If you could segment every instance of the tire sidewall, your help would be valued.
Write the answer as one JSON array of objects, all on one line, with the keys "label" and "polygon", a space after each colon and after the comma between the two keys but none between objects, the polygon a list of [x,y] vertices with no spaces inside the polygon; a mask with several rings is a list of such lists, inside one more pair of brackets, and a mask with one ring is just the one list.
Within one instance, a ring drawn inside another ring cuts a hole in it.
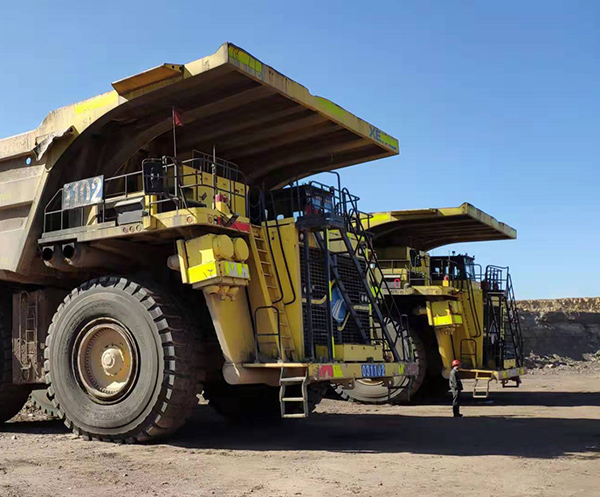
[{"label": "tire sidewall", "polygon": [[[69,301],[57,315],[49,346],[49,364],[52,388],[60,409],[79,429],[93,433],[115,435],[119,433],[126,434],[132,431],[149,416],[160,395],[164,368],[164,356],[159,331],[150,313],[138,299],[126,292],[114,287],[97,285],[81,292]],[[129,331],[137,351],[139,370],[134,384],[129,392],[117,402],[110,404],[99,403],[89,396],[78,380],[73,361],[74,351],[81,331],[85,325],[93,319],[107,317],[117,320]]]}]

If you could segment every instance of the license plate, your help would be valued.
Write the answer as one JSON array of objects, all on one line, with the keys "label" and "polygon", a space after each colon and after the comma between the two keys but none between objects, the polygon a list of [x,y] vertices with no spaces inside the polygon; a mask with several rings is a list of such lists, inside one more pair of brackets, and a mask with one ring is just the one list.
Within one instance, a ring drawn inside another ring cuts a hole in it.
[{"label": "license plate", "polygon": [[362,370],[362,377],[370,378],[373,377],[381,377],[385,376],[385,364],[362,364],[361,368]]}]

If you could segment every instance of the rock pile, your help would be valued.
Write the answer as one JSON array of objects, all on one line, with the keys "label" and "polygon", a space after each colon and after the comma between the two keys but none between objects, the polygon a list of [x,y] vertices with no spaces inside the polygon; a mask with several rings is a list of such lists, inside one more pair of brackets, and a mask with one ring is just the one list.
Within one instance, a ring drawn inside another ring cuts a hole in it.
[{"label": "rock pile", "polygon": [[596,369],[600,370],[600,350],[590,354],[584,354],[582,360],[576,360],[569,357],[562,357],[557,354],[545,355],[538,355],[532,352],[525,359],[525,367],[531,370],[540,369],[562,369],[585,370]]}]

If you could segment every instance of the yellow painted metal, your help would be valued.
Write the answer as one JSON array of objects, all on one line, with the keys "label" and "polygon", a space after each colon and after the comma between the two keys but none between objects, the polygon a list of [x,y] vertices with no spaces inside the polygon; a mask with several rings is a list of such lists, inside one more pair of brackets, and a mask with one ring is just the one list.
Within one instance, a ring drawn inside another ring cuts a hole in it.
[{"label": "yellow painted metal", "polygon": [[[313,124],[330,123],[331,127],[323,126],[323,136],[330,136],[332,127],[347,131],[355,137],[350,143],[338,143],[317,139],[306,153],[319,160],[318,164],[299,155],[283,159],[270,151],[249,164],[240,164],[241,170],[254,180],[260,182],[277,174],[278,181],[287,182],[290,160],[295,158],[293,177],[304,177],[313,173],[316,166],[320,170],[330,170],[397,154],[399,147],[396,139],[325,98],[312,95],[307,89],[233,44],[225,43],[214,54],[186,64],[165,64],[113,83],[114,90],[53,111],[47,115],[40,126],[31,131],[0,140],[0,208],[6,221],[0,227],[0,246],[5,248],[0,256],[0,279],[24,279],[32,283],[56,276],[35,255],[40,229],[41,213],[48,197],[47,186],[54,191],[63,172],[81,175],[73,180],[93,174],[106,174],[116,170],[139,150],[155,138],[171,131],[172,119],[165,109],[185,97],[197,103],[197,108],[188,108],[182,113],[183,127],[177,129],[179,134],[186,134],[196,120],[207,119],[212,124],[212,116],[224,111],[235,114],[268,97],[278,97],[291,104],[289,109],[268,105],[246,117],[256,120],[255,129],[261,129],[261,120],[276,120],[279,112],[290,121],[304,122],[309,111]],[[268,141],[276,144],[289,138],[291,130],[281,125]],[[206,86],[222,81],[216,88],[241,88],[237,94],[227,96],[227,92],[206,91]],[[106,135],[106,148],[102,154],[94,153],[89,144]],[[235,118],[219,124],[222,135],[235,138],[227,128],[237,123]],[[244,215],[240,198],[234,198],[230,209]],[[112,138],[117,126],[129,139],[123,142]],[[90,157],[83,161],[79,155],[81,150],[90,150]],[[265,141],[262,136],[244,145],[254,146]],[[154,219],[142,222],[146,229],[153,227]],[[101,157],[112,157],[113,163],[101,163]],[[193,98],[197,94],[216,99]],[[78,168],[70,166],[73,159]],[[298,125],[297,130],[308,128]],[[245,151],[240,145],[236,150]]]},{"label": "yellow painted metal", "polygon": [[406,210],[373,213],[369,219],[370,229],[374,234],[376,247],[398,247],[403,246],[426,251],[448,244],[462,242],[515,239],[518,235],[515,229],[487,214],[468,203],[463,203],[459,207]]},{"label": "yellow painted metal", "polygon": [[[240,216],[232,226],[226,226],[224,222],[228,219],[222,213],[214,209],[206,207],[190,207],[181,209],[144,216],[142,222],[119,226],[112,224],[99,224],[93,229],[75,229],[70,234],[80,242],[89,242],[113,238],[123,238],[134,237],[154,232],[159,232],[165,236],[170,236],[174,238],[178,236],[178,229],[192,227],[203,227],[209,230],[216,230],[227,233],[231,236],[239,236],[248,234],[243,228],[249,229],[249,219]],[[65,235],[59,235],[55,238],[51,233],[40,240],[41,242],[48,243],[61,240]]]},{"label": "yellow painted metal", "polygon": [[[213,173],[198,170],[186,164],[179,166],[179,187],[187,200],[206,205],[224,214],[228,215],[234,212],[243,217],[246,217],[246,195],[248,187],[240,182],[225,178]],[[175,187],[174,177],[169,177],[166,186],[169,190]],[[224,199],[220,200],[215,201],[215,199]]]},{"label": "yellow painted metal", "polygon": [[184,66],[177,64],[163,64],[163,65],[144,71],[138,74],[112,83],[113,87],[119,95],[127,96],[128,93],[160,83],[174,78],[183,79],[183,72]]},{"label": "yellow painted metal", "polygon": [[[259,335],[270,335],[257,338],[259,345],[259,352],[275,360],[282,355],[275,337],[278,331],[277,312],[281,314],[287,311],[280,306],[278,307],[272,302],[280,297],[273,292],[278,292],[275,270],[267,239],[267,233],[264,226],[252,226],[250,231],[249,242],[250,256],[248,260],[248,264],[253,283],[248,288],[248,295],[255,322],[255,328]],[[272,310],[273,306],[277,307],[277,311]]]},{"label": "yellow painted metal", "polygon": [[[448,377],[453,359],[460,359],[464,368],[480,368],[508,369],[515,364],[496,365],[489,361],[485,365],[483,359],[483,328],[484,310],[483,293],[480,283],[472,280],[431,279],[429,254],[425,251],[436,247],[455,242],[512,239],[516,238],[516,230],[467,203],[463,203],[460,207],[395,211],[373,213],[369,220],[371,230],[374,234],[374,243],[390,286],[389,294],[400,299],[413,299],[421,297],[420,301],[426,308],[429,324],[433,327],[443,365],[443,376]],[[418,264],[414,265],[416,253]],[[415,283],[415,274],[420,276]]]},{"label": "yellow painted metal", "polygon": [[376,345],[339,344],[338,344],[335,347],[335,352],[334,356],[336,360],[348,362],[354,362],[364,360],[372,357],[373,361],[380,362],[384,360],[383,354],[383,350],[380,346]]},{"label": "yellow painted metal", "polygon": [[487,376],[500,381],[514,379],[527,374],[528,370],[524,367],[513,367],[511,368],[506,368],[497,370],[483,369],[460,368],[460,373],[463,378],[471,379],[471,378]]},{"label": "yellow painted metal", "polygon": [[[314,381],[331,381],[364,378],[362,363],[346,362],[344,363],[323,364],[311,363],[308,366],[308,376]],[[403,363],[379,363],[385,372],[383,377],[377,379],[398,377],[405,376],[411,373],[409,370],[414,364],[407,365]],[[366,365],[371,365],[374,363],[366,363]]]},{"label": "yellow painted metal", "polygon": [[[274,265],[273,270],[279,274],[279,280],[283,292],[282,295],[278,288],[274,290],[272,297],[281,301],[274,304],[279,308],[282,319],[285,323],[283,331],[290,337],[295,353],[294,357],[304,357],[304,334],[302,312],[302,296],[300,270],[299,235],[292,218],[273,221],[268,221],[268,234],[271,241],[270,245],[266,245],[271,253],[271,259]],[[271,279],[274,284],[278,277]],[[265,237],[267,232],[264,228]],[[289,277],[287,267],[289,271]]]},{"label": "yellow painted metal", "polygon": [[[442,286],[432,285],[428,298],[440,298],[444,289],[448,291],[446,299],[440,300],[431,300],[427,302],[427,312],[429,324],[434,328],[438,343],[438,349],[443,362],[444,376],[449,375],[452,360],[459,359],[463,363],[464,367],[479,368],[483,367],[483,293],[479,284],[473,281],[466,280],[458,282],[453,282],[448,286]],[[470,291],[466,289],[466,285],[471,285]],[[459,284],[460,288],[452,285]]]},{"label": "yellow painted metal", "polygon": [[250,278],[248,267],[246,264],[233,261],[211,261],[188,268],[189,283],[196,284],[196,288],[201,288],[208,285],[226,285],[247,286]]},{"label": "yellow painted metal", "polygon": [[[335,383],[355,379],[365,378],[362,366],[371,367],[375,364],[371,362],[337,362],[331,363],[327,362],[319,363],[304,362],[290,363],[283,362],[281,363],[268,363],[264,364],[252,363],[248,363],[243,365],[246,369],[258,370],[262,369],[269,370],[287,368],[306,369],[308,379],[313,382],[326,381]],[[383,369],[384,376],[378,376],[377,379],[382,380],[388,378],[400,377],[414,375],[416,366],[416,363],[388,363],[377,364]]]},{"label": "yellow painted metal", "polygon": [[479,283],[472,280],[467,280],[460,283],[460,290],[457,294],[462,310],[463,324],[455,338],[455,345],[460,357],[459,358],[465,366],[476,368],[489,367],[489,363],[486,365],[484,361],[483,345],[484,341],[483,331],[484,327],[484,299],[483,292]]},{"label": "yellow painted metal", "polygon": [[[393,284],[390,284],[389,295],[396,296],[406,296],[410,295],[412,296],[433,297],[456,298],[458,291],[457,289],[451,286],[435,286],[437,285],[422,286],[422,285],[402,287],[398,288],[394,287]],[[405,275],[405,270],[400,270],[399,277],[398,279],[401,280],[401,277]]]},{"label": "yellow painted metal", "polygon": [[[177,244],[179,264],[183,282],[191,284],[197,289],[202,289],[207,294],[218,294],[223,299],[235,299],[241,287],[249,285],[250,275],[248,265],[244,263],[245,259],[239,262],[234,260],[234,243],[231,238],[225,235],[208,234],[183,242],[179,239]],[[243,240],[237,244],[245,244]],[[185,259],[182,265],[181,259]]]},{"label": "yellow painted metal", "polygon": [[[329,170],[396,154],[400,146],[395,138],[324,98],[311,95],[306,89],[232,44],[224,44],[215,54],[184,65],[166,64],[113,83],[114,91],[53,111],[36,130],[0,141],[0,208],[9,222],[0,223],[0,279],[50,277],[57,276],[40,264],[36,246],[41,228],[33,219],[41,220],[44,203],[60,186],[59,182],[99,174],[129,171],[129,162],[142,148],[145,156],[161,149],[161,136],[170,138],[173,124],[169,110],[174,102],[186,102],[181,116],[184,126],[175,130],[188,138],[187,148],[177,139],[181,160],[193,157],[193,146],[204,136],[197,136],[198,121],[214,124],[206,133],[227,141],[228,159],[252,157],[251,161],[237,165],[253,185],[278,175],[281,183],[292,175],[287,159],[296,159],[293,177],[304,177],[318,170]],[[144,195],[139,186],[125,198],[142,197],[146,206],[142,220],[118,226],[114,221],[94,222],[91,208],[88,215],[93,224],[43,238],[44,243],[61,243],[67,235],[70,241],[93,242],[124,238],[166,246],[176,243],[178,265],[183,282],[203,291],[225,361],[223,375],[231,383],[260,382],[272,383],[272,375],[264,375],[248,361],[268,359],[273,364],[292,364],[305,359],[298,233],[293,218],[252,227],[246,217],[245,184],[182,165],[180,185],[190,205],[179,205],[173,210],[162,213],[155,195]],[[383,356],[380,346],[349,346],[334,344],[335,358],[347,362],[305,364],[313,381],[358,379]],[[248,147],[263,147],[264,142],[285,143],[296,130],[273,123],[295,124],[298,120],[297,131],[323,128],[323,135],[313,135],[315,146],[285,159],[280,153],[248,154]],[[408,374],[404,364],[380,363],[386,378]],[[237,136],[228,129],[239,124],[235,114],[249,108],[260,109],[238,120],[251,125]],[[281,329],[281,345],[273,338],[259,337],[259,358],[255,353],[254,330],[261,334],[272,334]],[[332,251],[345,251],[338,234],[332,230],[326,241]],[[277,131],[267,138],[251,130],[262,129],[262,119]],[[336,144],[333,134],[353,137]],[[276,105],[255,105],[270,96]],[[105,144],[101,154],[90,145],[97,142]],[[239,297],[240,288],[248,287],[248,299]],[[167,189],[175,189],[175,184],[167,182]],[[226,115],[234,116],[231,120],[219,118]],[[120,358],[111,352],[110,360]]]},{"label": "yellow painted metal", "polygon": [[182,279],[182,283],[187,284],[190,282],[188,276],[188,259],[185,240],[180,239],[176,241],[177,252],[179,264],[180,272]]},{"label": "yellow painted metal", "polygon": [[257,80],[269,85],[290,98],[301,103],[349,129],[384,147],[394,154],[399,152],[398,140],[390,135],[352,114],[336,104],[325,98],[311,95],[306,88],[298,84],[262,63],[240,48],[232,44],[227,44],[228,61],[238,67],[242,71]]},{"label": "yellow painted metal", "polygon": [[436,327],[450,326],[454,327],[463,323],[462,314],[462,306],[460,302],[450,300],[445,301],[437,301],[431,302],[428,311],[429,320],[432,325]]},{"label": "yellow painted metal", "polygon": [[527,374],[527,369],[523,367],[521,368],[511,368],[506,370],[496,371],[494,372],[498,380],[506,380],[518,377]]},{"label": "yellow painted metal", "polygon": [[220,346],[226,363],[239,364],[245,363],[251,360],[254,354],[254,347],[253,330],[250,310],[245,298],[225,299],[218,293],[211,293],[204,291],[205,299],[210,312]]}]

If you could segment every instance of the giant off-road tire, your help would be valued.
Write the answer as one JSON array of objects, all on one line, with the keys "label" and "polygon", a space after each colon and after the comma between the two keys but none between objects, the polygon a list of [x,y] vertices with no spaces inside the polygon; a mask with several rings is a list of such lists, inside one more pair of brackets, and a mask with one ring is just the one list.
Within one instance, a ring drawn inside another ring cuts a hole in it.
[{"label": "giant off-road tire", "polygon": [[58,415],[73,432],[87,439],[118,442],[142,442],[170,434],[182,425],[191,414],[197,403],[198,384],[196,342],[193,332],[182,317],[182,312],[166,291],[154,291],[128,279],[117,277],[104,277],[89,281],[71,292],[59,307],[50,326],[47,341],[45,368],[49,396],[57,410]]},{"label": "giant off-road tire", "polygon": [[59,411],[54,405],[51,399],[49,398],[48,393],[46,388],[42,389],[35,389],[31,391],[31,399],[36,407],[41,411],[47,415],[53,417],[59,417]]},{"label": "giant off-road tire", "polygon": [[[414,396],[424,382],[427,370],[427,359],[425,347],[421,339],[416,331],[409,329],[407,339],[413,355],[412,360],[417,363],[418,371],[417,376],[410,380],[404,376],[393,380],[393,385],[389,386],[381,380],[360,379],[355,381],[353,389],[344,388],[341,384],[335,387],[336,393],[344,399],[369,404],[375,404],[392,403],[397,404],[408,403]],[[400,355],[403,356],[403,351],[399,350]]]},{"label": "giant off-road tire", "polygon": [[12,363],[11,314],[9,306],[0,303],[0,422],[7,421],[20,411],[29,396],[30,388],[23,386],[13,384],[12,371]]}]

